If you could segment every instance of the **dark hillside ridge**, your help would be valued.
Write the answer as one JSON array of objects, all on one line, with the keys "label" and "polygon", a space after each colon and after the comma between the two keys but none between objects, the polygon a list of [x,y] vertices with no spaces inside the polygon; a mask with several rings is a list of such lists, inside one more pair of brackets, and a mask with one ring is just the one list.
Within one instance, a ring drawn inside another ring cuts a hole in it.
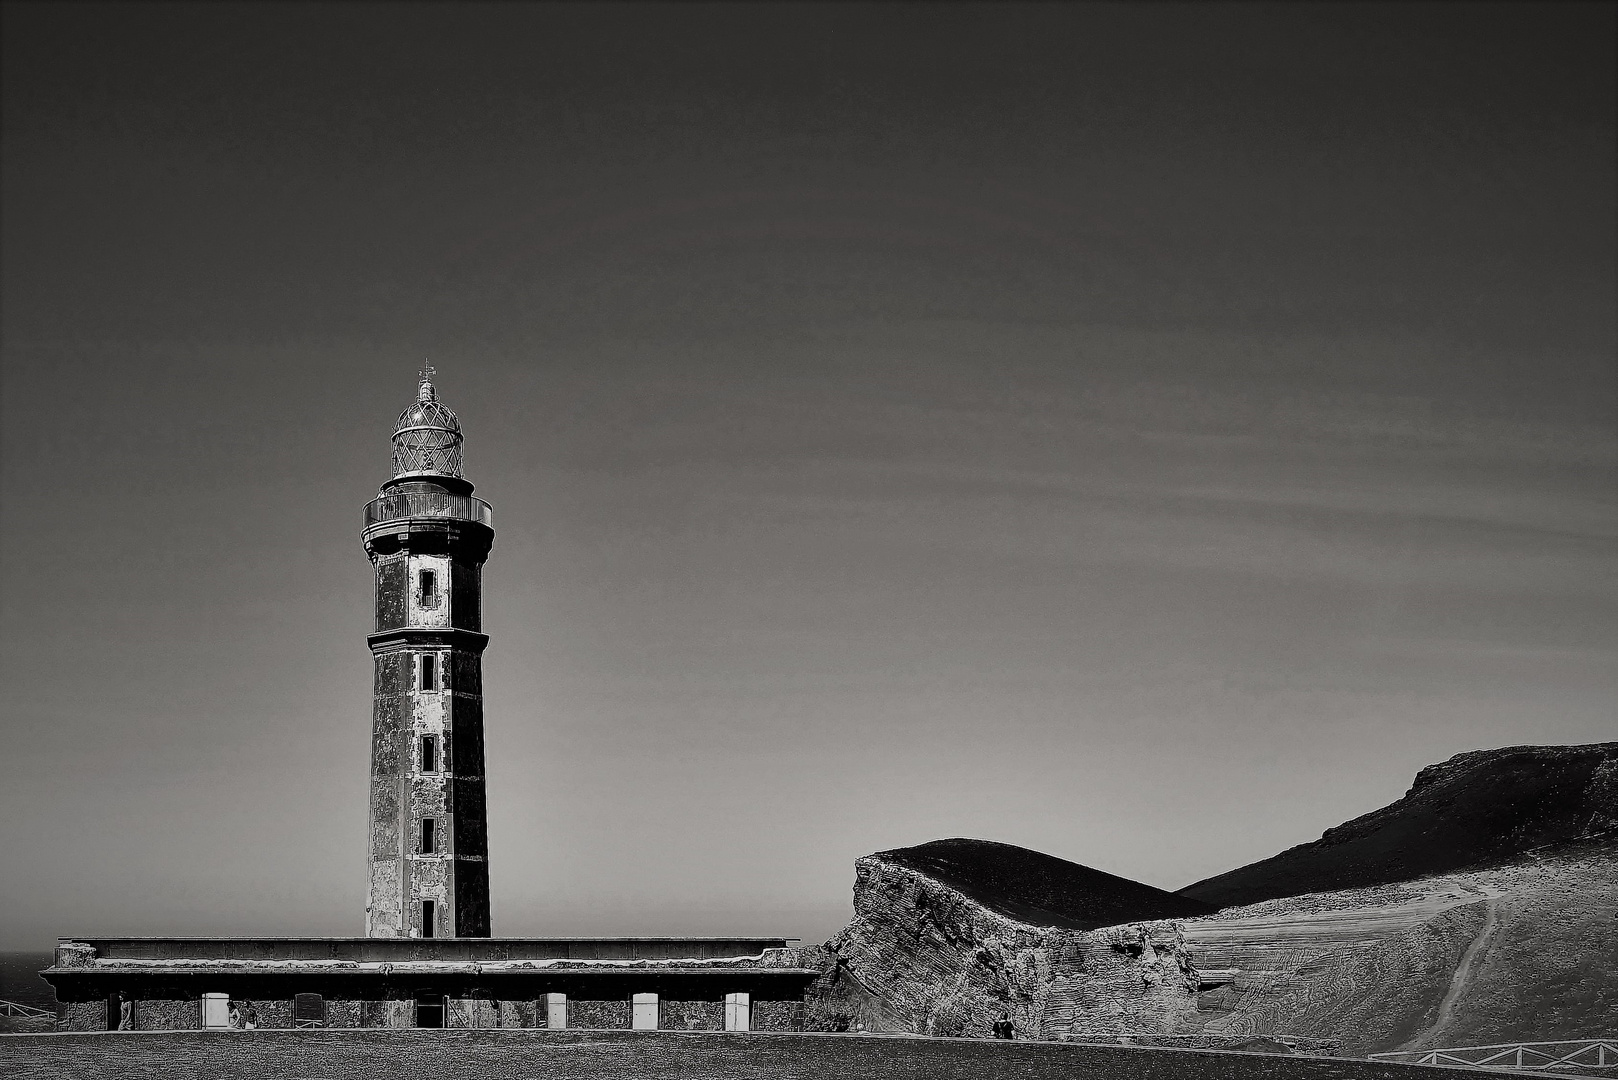
[{"label": "dark hillside ridge", "polygon": [[1618,833],[1618,742],[1570,746],[1524,746],[1467,752],[1420,770],[1409,792],[1399,801],[1326,831],[1319,840],[1294,847],[1268,859],[1189,885],[1179,894],[1223,908],[1298,894],[1356,888],[1415,879],[1426,875],[1507,863],[1532,851]]},{"label": "dark hillside ridge", "polygon": [[1029,925],[1085,930],[1131,922],[1187,917],[1211,913],[1214,909],[1203,902],[1028,849],[990,841],[954,838],[875,853],[872,858],[913,870],[958,891],[992,911]]}]

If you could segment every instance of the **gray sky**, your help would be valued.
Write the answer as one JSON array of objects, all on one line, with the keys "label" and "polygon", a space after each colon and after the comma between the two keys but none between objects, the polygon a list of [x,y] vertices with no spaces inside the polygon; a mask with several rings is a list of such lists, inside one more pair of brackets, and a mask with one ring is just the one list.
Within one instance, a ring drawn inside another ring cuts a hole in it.
[{"label": "gray sky", "polygon": [[67,7],[5,7],[0,797],[0,947],[35,947],[68,933],[356,934],[363,931],[371,574],[358,540],[359,508],[388,474],[388,434],[426,355],[467,433],[467,473],[495,508],[498,538],[486,575],[488,781],[494,930],[501,935],[779,933],[820,940],[844,921],[856,856],[955,834],[1013,842],[1168,888],[1265,856],[1401,795],[1418,767],[1474,747],[1613,739],[1618,642],[1612,7],[607,7]]}]

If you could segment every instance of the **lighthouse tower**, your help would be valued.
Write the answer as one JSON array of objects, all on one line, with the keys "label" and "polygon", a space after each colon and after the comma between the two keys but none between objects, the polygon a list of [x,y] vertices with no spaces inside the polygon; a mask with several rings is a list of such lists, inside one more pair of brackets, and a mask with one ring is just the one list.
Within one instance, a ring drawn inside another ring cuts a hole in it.
[{"label": "lighthouse tower", "polygon": [[363,544],[375,571],[375,631],[368,639],[375,667],[371,771],[367,935],[374,937],[487,937],[490,933],[485,798],[481,658],[488,639],[481,631],[481,572],[494,540],[490,505],[472,496],[473,485],[462,476],[461,430],[454,412],[438,401],[429,366],[422,372],[416,401],[401,414],[393,438],[393,476],[364,510]]}]

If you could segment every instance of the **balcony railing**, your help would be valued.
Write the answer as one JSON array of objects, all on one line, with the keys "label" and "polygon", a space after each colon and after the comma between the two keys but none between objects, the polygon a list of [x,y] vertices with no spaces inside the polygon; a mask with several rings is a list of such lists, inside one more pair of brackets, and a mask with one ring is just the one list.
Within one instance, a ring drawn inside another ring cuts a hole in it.
[{"label": "balcony railing", "polygon": [[410,492],[382,496],[370,502],[364,509],[364,528],[368,530],[381,523],[423,518],[449,519],[476,522],[492,529],[492,509],[488,503],[473,497],[440,492]]}]

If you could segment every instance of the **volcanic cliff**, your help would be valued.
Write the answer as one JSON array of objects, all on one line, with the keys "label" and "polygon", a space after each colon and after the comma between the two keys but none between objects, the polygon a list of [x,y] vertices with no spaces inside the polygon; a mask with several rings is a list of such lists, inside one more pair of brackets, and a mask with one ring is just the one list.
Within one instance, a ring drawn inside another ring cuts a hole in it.
[{"label": "volcanic cliff", "polygon": [[1024,1039],[1125,1035],[1134,1040],[1229,1046],[1255,1039],[1278,1046],[1349,1053],[1586,1037],[1612,1031],[1618,1012],[1618,742],[1584,746],[1507,748],[1466,753],[1421,770],[1406,797],[1326,832],[1321,839],[1171,893],[1026,849],[979,840],[953,839],[881,852],[857,860],[853,921],[814,955],[826,973],[811,1003],[811,1026],[986,1037],[1003,1009]]},{"label": "volcanic cliff", "polygon": [[855,918],[825,946],[834,966],[824,984],[831,989],[818,1004],[826,1027],[855,1021],[871,1028],[930,1034],[986,1036],[1002,1010],[1011,1015],[1021,1038],[1050,1038],[1077,1031],[1172,1031],[1194,1013],[1197,982],[1174,918],[1212,911],[1204,903],[1043,854],[1004,844],[957,838],[877,853],[857,860],[854,893]]}]

